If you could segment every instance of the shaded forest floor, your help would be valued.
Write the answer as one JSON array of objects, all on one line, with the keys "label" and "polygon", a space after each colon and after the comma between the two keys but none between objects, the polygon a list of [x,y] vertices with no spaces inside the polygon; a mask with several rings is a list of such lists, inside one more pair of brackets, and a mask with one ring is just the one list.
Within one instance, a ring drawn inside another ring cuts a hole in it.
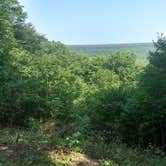
[{"label": "shaded forest floor", "polygon": [[30,165],[35,166],[55,166],[55,165],[59,166],[63,166],[67,165],[72,166],[100,166],[99,161],[90,159],[89,157],[83,154],[77,152],[73,152],[68,150],[56,147],[42,147],[42,148],[30,146],[31,145],[22,144],[18,144],[16,145],[0,145],[0,165],[9,166],[22,166],[22,165],[26,166]]},{"label": "shaded forest floor", "polygon": [[135,148],[130,148],[124,145],[108,145],[101,142],[85,140],[79,141],[81,140],[77,139],[78,133],[73,136],[62,136],[61,133],[64,129],[57,129],[53,126],[55,125],[50,125],[30,129],[26,130],[25,129],[5,128],[0,128],[0,166],[166,166],[166,157],[159,155],[155,155],[149,150],[145,151],[141,151]]},{"label": "shaded forest floor", "polygon": [[91,158],[84,154],[77,152],[75,152],[71,150],[55,144],[51,144],[50,141],[50,137],[49,133],[45,134],[40,132],[36,132],[16,129],[6,128],[2,129],[0,129],[0,166],[54,166],[98,166],[100,165],[100,161],[91,159]]}]

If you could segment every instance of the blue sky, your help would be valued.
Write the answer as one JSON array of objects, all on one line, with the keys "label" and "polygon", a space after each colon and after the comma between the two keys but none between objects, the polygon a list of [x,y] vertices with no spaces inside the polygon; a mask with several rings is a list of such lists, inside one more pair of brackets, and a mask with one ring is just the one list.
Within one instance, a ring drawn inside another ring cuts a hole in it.
[{"label": "blue sky", "polygon": [[45,35],[50,40],[60,41],[66,44],[97,44],[120,43],[127,43],[150,42],[156,39],[157,32],[166,34],[166,0],[19,0],[21,4],[25,6],[25,10],[28,14],[28,19],[36,28],[38,32]]}]

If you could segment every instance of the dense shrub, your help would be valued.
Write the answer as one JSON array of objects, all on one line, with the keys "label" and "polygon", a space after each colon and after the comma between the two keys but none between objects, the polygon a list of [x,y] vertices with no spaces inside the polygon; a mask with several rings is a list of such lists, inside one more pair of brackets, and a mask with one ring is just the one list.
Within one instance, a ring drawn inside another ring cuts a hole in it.
[{"label": "dense shrub", "polygon": [[28,126],[30,119],[36,119],[42,121],[50,119],[58,122],[62,125],[72,126],[72,133],[79,132],[85,137],[99,135],[108,143],[116,139],[132,145],[139,145],[146,148],[151,143],[152,145],[162,147],[165,151],[166,147],[166,82],[166,38],[161,36],[154,45],[156,50],[150,53],[149,60],[149,64],[143,68],[141,65],[137,63],[136,57],[133,53],[125,52],[116,52],[110,55],[89,56],[70,51],[66,46],[59,42],[49,41],[43,36],[37,33],[34,27],[30,24],[25,22],[26,15],[19,4],[16,0],[0,0],[0,56],[1,60],[0,65],[0,125],[11,125]]}]

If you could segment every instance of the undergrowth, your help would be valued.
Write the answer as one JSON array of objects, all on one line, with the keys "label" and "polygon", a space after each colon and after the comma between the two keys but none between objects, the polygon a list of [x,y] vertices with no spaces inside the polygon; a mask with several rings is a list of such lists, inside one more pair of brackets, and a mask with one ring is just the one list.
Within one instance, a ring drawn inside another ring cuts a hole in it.
[{"label": "undergrowth", "polygon": [[[119,142],[111,142],[106,144],[103,139],[99,136],[94,138],[91,136],[85,138],[81,132],[77,131],[69,135],[67,133],[63,134],[61,133],[64,129],[61,128],[54,123],[47,123],[43,125],[31,124],[33,128],[28,129],[4,128],[0,129],[0,145],[3,146],[7,145],[12,148],[7,151],[0,149],[0,166],[17,166],[22,165],[26,166],[30,165],[35,166],[48,166],[59,165],[69,165],[72,160],[71,152],[75,152],[85,154],[89,157],[94,159],[98,161],[99,165],[104,166],[166,166],[166,158],[164,153],[160,150],[151,146],[146,150],[135,148],[128,147],[128,146]],[[11,151],[14,149],[16,153],[13,155]]]}]

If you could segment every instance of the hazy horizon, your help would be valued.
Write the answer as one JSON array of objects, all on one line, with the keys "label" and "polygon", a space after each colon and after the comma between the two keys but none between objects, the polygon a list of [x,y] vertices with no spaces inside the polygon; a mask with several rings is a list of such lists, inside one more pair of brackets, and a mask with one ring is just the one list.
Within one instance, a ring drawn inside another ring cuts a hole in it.
[{"label": "hazy horizon", "polygon": [[22,5],[26,7],[24,9],[28,14],[28,22],[31,22],[39,33],[44,35],[50,40],[60,41],[67,45],[85,45],[108,44],[135,43],[151,43],[154,39],[155,41],[158,33],[166,33],[166,24],[165,20],[166,10],[166,1],[162,0],[153,0],[149,1],[141,0],[135,0],[134,2],[131,0],[122,1],[120,0],[115,1],[113,0],[93,1],[83,0],[73,0],[67,1],[63,0],[59,1],[46,0],[19,0]]},{"label": "hazy horizon", "polygon": [[[86,46],[90,45],[94,46],[93,45],[95,46],[96,45],[129,45],[127,44],[131,45],[134,44],[132,45],[137,44],[153,44],[153,40],[152,42],[140,42],[126,43],[106,43],[102,44],[104,43],[89,44],[83,44],[85,43],[81,44],[64,44],[67,45],[71,46],[69,45],[74,46],[76,46],[79,45],[77,46],[82,45],[86,45],[84,46],[88,45]],[[60,41],[59,40],[59,42],[60,42]]]}]

